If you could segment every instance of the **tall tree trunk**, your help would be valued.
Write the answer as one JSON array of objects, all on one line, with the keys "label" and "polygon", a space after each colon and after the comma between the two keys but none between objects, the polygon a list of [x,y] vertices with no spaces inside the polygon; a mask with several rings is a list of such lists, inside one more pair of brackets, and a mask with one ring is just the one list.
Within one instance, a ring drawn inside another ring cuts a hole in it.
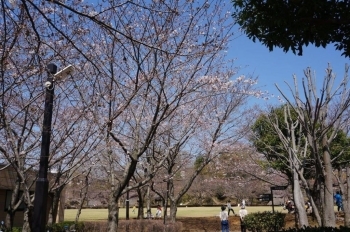
[{"label": "tall tree trunk", "polygon": [[143,205],[144,203],[144,196],[143,192],[141,188],[138,188],[137,191],[138,196],[138,200],[137,217],[139,219],[143,219],[144,211]]},{"label": "tall tree trunk", "polygon": [[334,207],[333,194],[333,173],[330,155],[328,149],[328,144],[326,136],[325,135],[322,141],[323,147],[323,151],[324,173],[324,193],[324,200],[323,221],[323,225],[327,227],[334,227],[336,226],[335,219]]},{"label": "tall tree trunk", "polygon": [[344,203],[343,205],[344,209],[344,226],[350,228],[350,193],[350,166],[348,165],[347,164],[346,171],[346,179],[347,187],[345,192]]},{"label": "tall tree trunk", "polygon": [[[315,195],[311,193],[309,184],[306,179],[302,176],[300,177],[302,181],[304,186],[305,186],[305,190],[306,194],[309,199],[311,203],[312,209],[313,207],[312,213],[316,219],[319,227],[320,226],[322,225],[322,220],[319,212],[319,208],[317,207],[319,204],[319,200],[315,200],[319,198],[316,197],[315,199]],[[314,186],[316,186],[315,183]]]},{"label": "tall tree trunk", "polygon": [[119,213],[118,202],[116,198],[114,197],[113,192],[112,192],[109,197],[108,212],[108,232],[116,232],[118,228],[118,217]]},{"label": "tall tree trunk", "polygon": [[299,228],[305,227],[309,226],[308,220],[306,212],[304,205],[303,195],[300,186],[299,175],[295,169],[293,169],[293,189],[294,201],[296,209],[296,214],[297,212],[298,218]]},{"label": "tall tree trunk", "polygon": [[31,216],[30,218],[30,213],[27,207],[24,211],[24,220],[22,230],[22,232],[30,232],[31,230],[30,225],[29,221],[30,223]]},{"label": "tall tree trunk", "polygon": [[150,192],[151,186],[149,185],[147,185],[146,200],[146,210],[147,218],[151,218],[152,213],[151,212],[151,201]]},{"label": "tall tree trunk", "polygon": [[170,199],[170,220],[171,222],[175,222],[176,218],[177,210],[177,201],[171,201]]},{"label": "tall tree trunk", "polygon": [[85,175],[85,179],[84,186],[81,188],[80,193],[80,203],[78,207],[78,209],[75,220],[75,224],[77,224],[78,223],[82,208],[86,199],[87,199],[87,195],[89,183],[89,176],[91,169],[89,169],[89,170],[86,176]]},{"label": "tall tree trunk", "polygon": [[64,186],[60,187],[54,191],[52,202],[52,206],[50,212],[48,223],[49,224],[57,223],[56,222],[58,211],[59,205],[61,193],[63,188],[63,187]]},{"label": "tall tree trunk", "polygon": [[[339,184],[339,186],[343,196],[342,195],[343,200],[344,220],[344,226],[346,227],[350,227],[350,205],[349,207],[350,199],[350,185],[348,184],[349,182],[350,184],[350,166],[347,165],[345,168],[345,180],[344,177],[343,167],[338,167],[337,174],[338,175],[337,177]],[[344,183],[347,183],[346,186],[345,187]]]},{"label": "tall tree trunk", "polygon": [[175,222],[176,221],[177,207],[179,198],[177,197],[175,197],[174,188],[174,186],[173,179],[169,179],[167,183],[167,199],[169,199],[170,203],[170,213],[169,217],[171,222]]},{"label": "tall tree trunk", "polygon": [[6,228],[12,229],[15,215],[15,211],[13,210],[9,211],[8,211],[5,218],[5,224]]}]

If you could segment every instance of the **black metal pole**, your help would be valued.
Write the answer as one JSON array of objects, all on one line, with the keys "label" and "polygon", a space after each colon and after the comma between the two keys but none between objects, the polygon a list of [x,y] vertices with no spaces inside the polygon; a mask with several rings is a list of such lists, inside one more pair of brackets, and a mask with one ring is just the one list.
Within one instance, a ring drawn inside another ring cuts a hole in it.
[{"label": "black metal pole", "polygon": [[273,198],[274,200],[273,194],[273,190],[271,187],[271,196],[272,208],[272,212],[275,213],[274,206]]},{"label": "black metal pole", "polygon": [[48,69],[49,73],[47,82],[52,84],[46,88],[44,115],[43,123],[42,140],[40,158],[39,174],[36,183],[34,204],[34,208],[31,232],[44,232],[46,224],[47,218],[47,210],[48,188],[48,181],[47,177],[48,169],[48,162],[50,146],[51,128],[52,116],[53,108],[54,86],[52,75],[57,72],[57,66],[53,64],[49,64]]},{"label": "black metal pole", "polygon": [[[129,220],[129,206],[130,208],[129,200],[129,189],[126,194],[126,199],[127,197],[126,202],[126,220]],[[129,184],[127,184],[127,189],[129,186]]]}]

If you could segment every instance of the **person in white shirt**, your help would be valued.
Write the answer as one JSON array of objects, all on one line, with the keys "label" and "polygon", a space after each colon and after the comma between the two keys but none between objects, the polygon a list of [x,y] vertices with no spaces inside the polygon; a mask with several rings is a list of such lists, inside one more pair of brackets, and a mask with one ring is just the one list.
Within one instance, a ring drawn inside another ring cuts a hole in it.
[{"label": "person in white shirt", "polygon": [[245,199],[242,199],[241,205],[245,207],[246,205]]},{"label": "person in white shirt", "polygon": [[162,214],[162,209],[160,205],[157,206],[156,214],[156,218],[161,218]]},{"label": "person in white shirt", "polygon": [[227,207],[223,206],[221,208],[220,216],[219,214],[221,221],[221,226],[222,232],[229,232],[229,226],[228,217],[228,213],[226,212],[226,208]]},{"label": "person in white shirt", "polygon": [[248,214],[247,210],[246,210],[244,205],[241,205],[241,210],[240,208],[239,213],[241,224],[241,232],[246,232],[246,230],[244,220],[245,216]]}]

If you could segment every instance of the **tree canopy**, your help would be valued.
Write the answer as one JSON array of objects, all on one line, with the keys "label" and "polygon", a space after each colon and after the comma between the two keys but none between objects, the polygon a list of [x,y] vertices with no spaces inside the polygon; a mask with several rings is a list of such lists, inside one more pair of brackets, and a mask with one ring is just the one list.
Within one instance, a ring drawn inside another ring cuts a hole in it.
[{"label": "tree canopy", "polygon": [[281,47],[285,53],[292,49],[294,54],[302,55],[303,51],[303,47],[313,43],[317,47],[325,47],[329,44],[334,44],[336,49],[342,51],[342,55],[349,57],[350,53],[349,47],[350,43],[349,33],[350,13],[350,2],[346,0],[333,1],[327,0],[272,0],[268,1],[264,0],[232,0],[235,10],[233,17],[250,39],[254,41],[257,39],[272,51],[274,47]]}]

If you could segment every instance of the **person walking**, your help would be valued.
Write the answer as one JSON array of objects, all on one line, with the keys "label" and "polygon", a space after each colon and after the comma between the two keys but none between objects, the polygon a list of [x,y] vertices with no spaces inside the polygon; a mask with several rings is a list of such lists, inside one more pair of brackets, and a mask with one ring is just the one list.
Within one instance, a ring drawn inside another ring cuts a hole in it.
[{"label": "person walking", "polygon": [[162,208],[159,204],[157,207],[156,214],[156,218],[161,218],[162,216]]},{"label": "person walking", "polygon": [[231,205],[231,201],[227,201],[227,203],[228,215],[230,215],[230,211],[232,211],[233,215],[235,214],[233,209]]},{"label": "person walking", "polygon": [[245,207],[246,206],[246,202],[245,199],[242,199],[241,205]]},{"label": "person walking", "polygon": [[228,213],[226,212],[226,208],[227,207],[223,206],[222,205],[220,214],[219,217],[220,215],[221,224],[221,228],[222,232],[229,232],[229,226],[228,217]]},{"label": "person walking", "polygon": [[241,232],[246,232],[246,228],[244,220],[245,216],[249,213],[248,212],[245,208],[245,205],[241,205],[241,209],[239,211],[240,220],[241,228]]},{"label": "person walking", "polygon": [[338,190],[334,196],[335,202],[338,208],[338,212],[341,211],[343,211],[343,208],[342,197],[339,191]]}]

